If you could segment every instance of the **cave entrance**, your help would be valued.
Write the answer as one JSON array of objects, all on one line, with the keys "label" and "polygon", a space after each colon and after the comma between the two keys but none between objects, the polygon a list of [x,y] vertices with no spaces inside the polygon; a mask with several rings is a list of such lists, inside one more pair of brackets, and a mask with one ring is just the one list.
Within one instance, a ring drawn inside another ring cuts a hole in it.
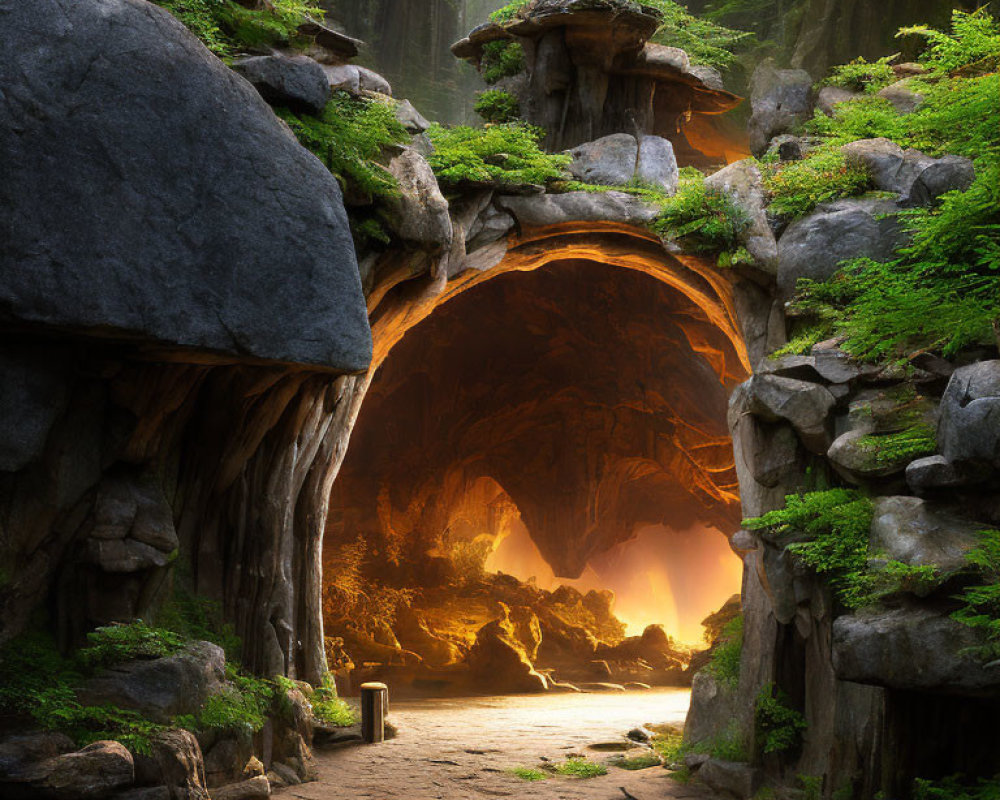
[{"label": "cave entrance", "polygon": [[740,525],[739,497],[726,415],[729,391],[746,377],[745,359],[721,301],[713,307],[697,301],[712,290],[681,264],[667,281],[652,270],[605,264],[601,247],[586,247],[584,257],[544,259],[544,269],[509,271],[453,294],[397,336],[375,371],[332,495],[324,548],[325,622],[330,662],[343,692],[350,693],[364,680],[387,680],[396,695],[500,694],[559,689],[684,685],[705,643],[703,621],[740,590],[742,564],[725,537]]}]

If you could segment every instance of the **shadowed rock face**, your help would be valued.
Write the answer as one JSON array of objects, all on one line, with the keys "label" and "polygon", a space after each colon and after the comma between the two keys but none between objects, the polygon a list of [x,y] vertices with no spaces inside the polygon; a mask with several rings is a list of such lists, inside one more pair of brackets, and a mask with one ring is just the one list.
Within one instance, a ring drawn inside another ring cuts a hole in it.
[{"label": "shadowed rock face", "polygon": [[409,559],[422,560],[435,537],[451,527],[456,533],[472,506],[483,510],[468,533],[498,532],[503,504],[496,497],[492,522],[480,478],[491,477],[512,500],[543,556],[561,577],[577,577],[592,556],[630,538],[639,524],[662,522],[680,529],[698,523],[728,531],[738,523],[738,504],[725,412],[728,389],[743,371],[730,343],[693,305],[671,289],[639,273],[582,261],[565,261],[532,273],[502,276],[446,304],[402,339],[374,379],[356,428],[347,460],[334,488],[329,543],[365,533],[373,541],[395,541]]}]

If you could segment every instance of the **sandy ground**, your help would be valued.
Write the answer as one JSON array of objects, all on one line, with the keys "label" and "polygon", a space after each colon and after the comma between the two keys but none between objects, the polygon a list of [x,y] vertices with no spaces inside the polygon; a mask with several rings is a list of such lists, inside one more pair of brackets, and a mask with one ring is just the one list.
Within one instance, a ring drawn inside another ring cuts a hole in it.
[{"label": "sandy ground", "polygon": [[609,766],[609,775],[588,779],[557,777],[530,783],[508,773],[514,767],[537,767],[546,759],[558,762],[575,753],[605,763],[616,754],[591,750],[590,744],[622,740],[629,729],[649,723],[683,724],[689,700],[688,690],[664,689],[630,693],[541,695],[408,701],[391,704],[389,719],[399,728],[399,737],[377,745],[345,747],[316,752],[320,781],[281,790],[279,797],[312,800],[367,798],[374,800],[456,800],[507,797],[535,800],[650,800],[670,798],[697,800],[713,797],[702,788],[680,785],[661,766],[632,772]]}]

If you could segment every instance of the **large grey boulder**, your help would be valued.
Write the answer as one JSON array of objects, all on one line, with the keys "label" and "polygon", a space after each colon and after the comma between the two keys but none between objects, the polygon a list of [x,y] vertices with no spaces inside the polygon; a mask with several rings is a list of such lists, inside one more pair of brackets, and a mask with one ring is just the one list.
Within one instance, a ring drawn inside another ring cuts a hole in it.
[{"label": "large grey boulder", "polygon": [[702,670],[695,675],[692,682],[690,709],[685,721],[684,732],[684,741],[690,743],[698,743],[707,741],[721,734],[733,719],[736,701],[734,688],[722,683],[706,670]]},{"label": "large grey boulder", "polygon": [[321,64],[331,90],[345,91],[353,95],[359,95],[365,92],[371,92],[392,97],[392,88],[388,81],[382,76],[370,69],[352,64],[334,65]]},{"label": "large grey boulder", "polygon": [[760,786],[762,777],[761,772],[747,763],[725,761],[715,758],[709,758],[702,763],[696,774],[699,780],[712,789],[743,800],[754,796]]},{"label": "large grey boulder", "polygon": [[902,608],[891,610],[840,616],[833,624],[832,661],[837,677],[842,680],[881,686],[894,689],[958,693],[972,693],[1000,686],[1000,663],[986,664],[969,650],[984,643],[976,631],[952,619],[948,612],[929,608]]},{"label": "large grey boulder", "polygon": [[4,154],[4,178],[0,185],[0,316],[11,322],[82,331],[177,348],[197,348],[235,356],[304,363],[351,372],[365,369],[370,361],[371,339],[353,247],[337,181],[314,156],[300,146],[251,85],[216,58],[168,12],[150,3],[112,0],[65,4],[56,0],[4,4],[0,36],[0,80],[5,100],[0,106],[0,149]]},{"label": "large grey boulder", "polygon": [[741,235],[741,240],[759,268],[770,275],[775,275],[777,267],[777,246],[773,232],[767,220],[762,177],[758,167],[751,158],[730,164],[705,179],[706,189],[727,194],[733,202],[749,218],[749,224]]},{"label": "large grey boulder", "polygon": [[942,573],[954,573],[967,567],[966,554],[980,543],[979,532],[988,526],[935,509],[920,498],[907,496],[878,497],[874,502],[874,514],[870,532],[870,545],[872,553],[913,566],[934,566]]},{"label": "large grey boulder", "polygon": [[654,205],[643,202],[635,196],[620,192],[581,192],[526,196],[499,196],[496,201],[499,207],[511,213],[520,225],[533,226],[549,225],[575,221],[607,221],[638,225],[651,221],[658,215],[659,209]]},{"label": "large grey boulder", "polygon": [[828,417],[836,401],[832,394],[824,387],[818,384],[796,379],[764,374],[753,376],[746,385],[749,401],[748,409],[750,413],[768,422],[785,420],[791,424],[807,448],[814,452],[825,453],[828,446]]},{"label": "large grey boulder", "polygon": [[948,461],[973,467],[1000,469],[1000,359],[975,363],[956,370],[950,380],[942,398],[938,437],[939,451]]},{"label": "large grey boulder", "polygon": [[387,213],[384,218],[391,231],[404,241],[436,248],[445,248],[451,243],[453,234],[448,202],[442,194],[432,170],[426,159],[412,147],[404,147],[391,157],[387,169],[395,179],[399,190],[399,195],[386,200]]},{"label": "large grey boulder", "polygon": [[946,192],[954,190],[964,191],[969,188],[975,177],[975,170],[972,161],[966,158],[950,155],[937,159],[932,158],[916,150],[905,150],[886,138],[857,140],[841,147],[847,163],[867,171],[876,189],[898,193],[902,202],[911,205],[929,204]]},{"label": "large grey boulder", "polygon": [[772,137],[791,131],[795,125],[810,116],[812,105],[812,77],[802,69],[777,69],[770,63],[764,63],[757,67],[751,78],[751,103],[752,115],[748,123],[751,152],[758,156],[765,152]]},{"label": "large grey boulder", "polygon": [[83,705],[113,705],[138,711],[154,721],[166,724],[176,715],[197,713],[209,696],[226,690],[225,675],[225,654],[221,648],[209,642],[193,642],[174,655],[155,659],[140,659],[117,665],[84,682],[77,695]]},{"label": "large grey boulder", "polygon": [[891,215],[899,209],[892,201],[862,198],[837,201],[819,206],[814,213],[791,224],[778,241],[778,285],[785,297],[792,296],[801,277],[823,282],[833,276],[843,261],[858,257],[868,257],[878,260],[888,260],[905,238],[897,218]]},{"label": "large grey boulder", "polygon": [[314,60],[306,56],[293,56],[274,55],[270,56],[257,56],[239,59],[231,67],[250,82],[267,102],[273,105],[287,106],[293,110],[316,113],[321,111],[330,97],[331,89],[322,66]]},{"label": "large grey boulder", "polygon": [[639,139],[627,133],[616,133],[577,146],[568,151],[573,159],[568,169],[578,180],[597,185],[624,186],[636,180],[652,185],[669,194],[676,191],[679,172],[672,144],[662,137],[645,135]]},{"label": "large grey boulder", "polygon": [[132,784],[134,777],[133,757],[126,747],[116,741],[98,741],[74,752],[54,756],[38,763],[30,770],[26,777],[33,793],[19,796],[27,797],[50,798],[54,800],[88,800],[108,797],[114,791]]},{"label": "large grey boulder", "polygon": [[839,104],[853,100],[861,96],[857,93],[840,87],[826,86],[821,89],[817,96],[816,107],[825,114],[831,117],[836,114],[836,109]]}]

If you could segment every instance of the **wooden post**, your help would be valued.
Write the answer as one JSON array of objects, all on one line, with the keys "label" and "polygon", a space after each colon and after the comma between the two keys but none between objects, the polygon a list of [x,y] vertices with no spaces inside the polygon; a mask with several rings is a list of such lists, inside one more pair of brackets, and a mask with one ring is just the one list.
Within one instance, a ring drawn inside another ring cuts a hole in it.
[{"label": "wooden post", "polygon": [[388,688],[386,684],[378,682],[368,682],[361,685],[360,690],[362,725],[362,740],[367,743],[375,743],[384,741],[385,735],[384,722],[388,707]]}]

